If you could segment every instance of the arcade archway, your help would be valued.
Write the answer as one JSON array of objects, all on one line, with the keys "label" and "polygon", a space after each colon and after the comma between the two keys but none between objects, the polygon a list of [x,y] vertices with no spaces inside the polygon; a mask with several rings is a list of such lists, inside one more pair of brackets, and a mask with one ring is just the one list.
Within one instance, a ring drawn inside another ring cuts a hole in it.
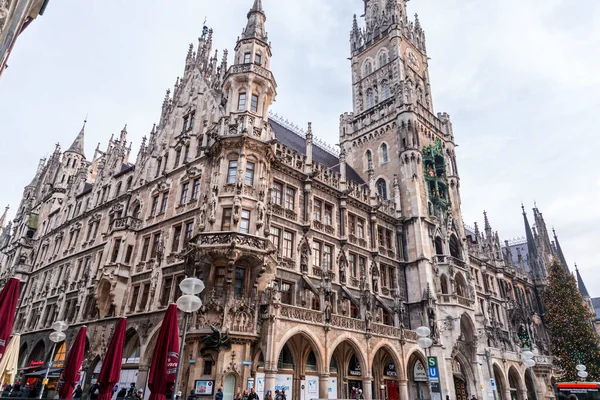
[{"label": "arcade archway", "polygon": [[[351,340],[345,340],[337,345],[330,360],[330,385],[337,384],[337,394],[336,398],[354,399],[358,396],[365,397],[364,389],[369,389],[363,387],[364,378],[368,373],[364,358],[358,347]],[[335,379],[333,382],[331,378]]]},{"label": "arcade archway", "polygon": [[518,372],[514,367],[511,367],[508,374],[508,378],[510,391],[511,400],[523,400],[522,387],[522,382]]},{"label": "arcade archway", "polygon": [[537,399],[536,390],[534,380],[535,378],[532,370],[528,369],[525,374],[525,382],[527,393],[527,398],[528,400],[532,400]]},{"label": "arcade archway", "polygon": [[408,389],[410,399],[425,400],[430,400],[430,395],[428,387],[428,378],[426,368],[426,360],[423,354],[419,352],[414,352],[410,357],[407,365]]},{"label": "arcade archway", "polygon": [[453,378],[455,390],[455,400],[469,400],[468,385],[468,381],[466,373],[462,363],[455,357],[452,362],[452,368]]},{"label": "arcade archway", "polygon": [[375,384],[373,399],[393,400],[399,400],[400,396],[400,390],[401,364],[396,354],[390,349],[383,346],[376,351],[372,364],[372,372]]}]

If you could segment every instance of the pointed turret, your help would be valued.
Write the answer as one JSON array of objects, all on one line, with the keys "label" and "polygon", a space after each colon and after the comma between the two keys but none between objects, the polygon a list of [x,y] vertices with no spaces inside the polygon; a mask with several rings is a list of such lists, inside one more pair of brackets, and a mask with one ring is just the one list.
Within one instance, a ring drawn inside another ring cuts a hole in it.
[{"label": "pointed turret", "polygon": [[582,296],[585,300],[590,298],[589,292],[588,291],[586,287],[578,269],[577,265],[575,263],[576,276],[578,287],[578,289],[582,295]]},{"label": "pointed turret", "polygon": [[538,252],[535,239],[530,225],[525,210],[524,206],[522,204],[522,211],[523,215],[526,234],[528,254],[528,262],[533,273],[535,279],[542,279],[546,277],[542,272],[539,265],[538,260]]},{"label": "pointed turret", "polygon": [[557,254],[560,261],[563,266],[568,273],[570,271],[569,270],[567,262],[559,242],[556,232],[553,227],[553,233],[556,249]]},{"label": "pointed turret", "polygon": [[0,218],[0,229],[1,229],[5,228],[6,224],[7,216],[10,206],[7,205],[4,212]]},{"label": "pointed turret", "polygon": [[262,0],[254,0],[253,6],[247,15],[248,21],[245,29],[242,34],[242,39],[249,39],[254,38],[262,41],[267,42],[267,35],[265,29],[266,16],[264,12],[262,4]]},{"label": "pointed turret", "polygon": [[84,120],[83,126],[82,127],[79,133],[72,144],[69,148],[65,153],[69,152],[78,154],[84,157],[85,159],[84,148],[84,133],[85,127],[87,120]]}]

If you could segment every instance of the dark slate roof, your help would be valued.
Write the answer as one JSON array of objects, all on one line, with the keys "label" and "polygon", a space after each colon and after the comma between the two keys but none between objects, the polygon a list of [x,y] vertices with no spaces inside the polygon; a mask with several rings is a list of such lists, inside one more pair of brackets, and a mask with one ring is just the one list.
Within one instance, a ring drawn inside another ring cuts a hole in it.
[{"label": "dark slate roof", "polygon": [[89,183],[85,183],[82,192],[75,197],[80,197],[86,194],[91,192],[93,187],[93,184]]},{"label": "dark slate roof", "polygon": [[594,307],[596,315],[596,320],[599,321],[600,321],[600,297],[598,298],[592,298],[592,303]]},{"label": "dark slate roof", "polygon": [[135,164],[131,164],[123,163],[120,170],[115,176],[116,177],[118,177],[134,169],[135,169]]},{"label": "dark slate roof", "polygon": [[580,292],[584,298],[589,298],[590,296],[588,291],[586,287],[578,269],[576,269],[576,274],[578,286],[578,288]]},{"label": "dark slate roof", "polygon": [[[512,264],[518,267],[519,265],[518,255],[517,248],[519,248],[522,256],[524,266],[526,272],[529,272],[531,269],[528,262],[528,248],[527,243],[524,239],[523,241],[514,242],[513,244],[509,243],[512,259]],[[506,256],[506,247],[502,246],[503,256]]]},{"label": "dark slate roof", "polygon": [[[282,125],[275,120],[269,118],[269,121],[277,139],[282,144],[289,148],[298,152],[299,154],[306,155],[306,138]],[[339,163],[339,157],[313,143],[313,161],[330,168],[334,171],[338,173],[340,172]],[[359,183],[365,183],[358,173],[349,165],[347,165],[347,179]]]},{"label": "dark slate roof", "polygon": [[66,152],[71,152],[76,153],[82,155],[85,159],[84,150],[84,134],[85,122],[84,125],[79,133],[70,147]]}]

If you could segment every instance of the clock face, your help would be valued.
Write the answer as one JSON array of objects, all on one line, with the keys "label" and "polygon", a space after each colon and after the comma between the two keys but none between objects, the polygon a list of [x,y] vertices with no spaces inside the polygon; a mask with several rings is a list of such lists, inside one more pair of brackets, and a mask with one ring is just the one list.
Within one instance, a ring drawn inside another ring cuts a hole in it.
[{"label": "clock face", "polygon": [[408,64],[414,69],[418,71],[420,69],[420,65],[418,59],[416,55],[411,48],[407,48],[406,52],[407,60]]}]

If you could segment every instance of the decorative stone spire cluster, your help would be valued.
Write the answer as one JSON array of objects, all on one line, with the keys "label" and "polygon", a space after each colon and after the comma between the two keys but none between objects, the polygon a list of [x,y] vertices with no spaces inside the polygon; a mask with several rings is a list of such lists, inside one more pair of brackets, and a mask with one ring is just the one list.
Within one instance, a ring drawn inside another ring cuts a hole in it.
[{"label": "decorative stone spire cluster", "polygon": [[264,12],[262,4],[262,0],[255,0],[253,6],[247,15],[248,19],[247,24],[245,28],[242,33],[242,39],[250,39],[252,38],[267,42],[268,40],[267,34],[265,28],[266,16]]},{"label": "decorative stone spire cluster", "polygon": [[85,126],[87,122],[87,119],[85,119],[82,128],[77,136],[74,141],[66,152],[70,152],[78,154],[84,157],[85,159],[84,146],[84,140]]}]

